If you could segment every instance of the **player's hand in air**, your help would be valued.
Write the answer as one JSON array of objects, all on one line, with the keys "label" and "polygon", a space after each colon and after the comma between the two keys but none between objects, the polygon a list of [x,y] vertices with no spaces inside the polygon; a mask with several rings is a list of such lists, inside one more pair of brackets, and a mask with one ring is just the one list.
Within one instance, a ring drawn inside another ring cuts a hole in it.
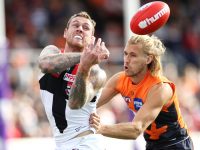
[{"label": "player's hand in air", "polygon": [[109,58],[110,53],[105,45],[105,44],[103,41],[101,44],[99,56],[98,57],[100,63],[102,60],[105,60]]},{"label": "player's hand in air", "polygon": [[97,38],[93,37],[92,38],[85,48],[84,48],[83,52],[81,56],[80,63],[85,68],[90,68],[92,65],[100,63],[103,60],[108,59],[109,55],[109,52],[107,48],[106,47],[104,42],[102,42],[101,38],[98,38],[96,42],[95,43],[95,39]]}]

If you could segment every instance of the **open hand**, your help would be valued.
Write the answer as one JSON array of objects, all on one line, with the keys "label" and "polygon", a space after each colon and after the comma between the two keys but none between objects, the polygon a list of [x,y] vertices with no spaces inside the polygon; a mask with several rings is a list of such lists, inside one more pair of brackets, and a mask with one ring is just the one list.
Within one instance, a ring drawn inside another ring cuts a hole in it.
[{"label": "open hand", "polygon": [[89,44],[86,45],[81,56],[80,63],[85,68],[90,68],[92,65],[100,63],[103,60],[108,59],[109,55],[109,52],[107,48],[106,47],[104,42],[102,42],[101,38],[98,38],[95,44],[95,37],[92,37],[92,38]]}]

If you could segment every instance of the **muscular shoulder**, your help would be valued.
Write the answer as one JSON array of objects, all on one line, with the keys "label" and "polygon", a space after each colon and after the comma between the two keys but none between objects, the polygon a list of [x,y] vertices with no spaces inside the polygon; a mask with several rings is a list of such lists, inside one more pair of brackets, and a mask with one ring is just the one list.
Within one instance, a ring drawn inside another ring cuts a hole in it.
[{"label": "muscular shoulder", "polygon": [[60,53],[60,51],[56,46],[52,45],[49,45],[45,47],[41,52],[38,59],[38,63],[39,67],[43,73],[52,72],[56,73],[60,71],[55,70],[55,64],[56,63],[52,62],[52,60],[51,56],[56,55]]},{"label": "muscular shoulder", "polygon": [[162,100],[164,104],[167,102],[172,98],[173,94],[173,90],[169,83],[160,83],[158,84],[157,84],[150,89],[150,94],[155,95],[157,95],[155,96]]},{"label": "muscular shoulder", "polygon": [[92,83],[95,89],[100,89],[105,83],[107,79],[107,76],[105,71],[98,66],[100,65],[94,65],[91,69],[89,77],[89,79]]},{"label": "muscular shoulder", "polygon": [[60,51],[56,46],[52,45],[49,45],[45,47],[41,52],[39,57],[41,58],[52,54],[56,54],[60,53]]}]

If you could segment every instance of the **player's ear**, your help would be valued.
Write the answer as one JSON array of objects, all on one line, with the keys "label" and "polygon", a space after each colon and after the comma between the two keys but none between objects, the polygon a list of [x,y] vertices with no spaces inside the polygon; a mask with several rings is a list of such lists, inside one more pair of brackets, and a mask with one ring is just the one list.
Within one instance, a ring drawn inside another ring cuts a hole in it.
[{"label": "player's ear", "polygon": [[64,32],[63,37],[66,38],[67,30],[67,28],[65,28]]},{"label": "player's ear", "polygon": [[150,64],[151,63],[153,59],[153,55],[148,55],[146,61],[147,64]]}]

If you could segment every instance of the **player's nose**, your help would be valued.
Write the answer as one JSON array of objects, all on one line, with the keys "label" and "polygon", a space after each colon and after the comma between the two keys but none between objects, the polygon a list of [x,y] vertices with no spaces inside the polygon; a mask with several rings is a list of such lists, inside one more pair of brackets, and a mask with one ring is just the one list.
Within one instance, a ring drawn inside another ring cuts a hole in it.
[{"label": "player's nose", "polygon": [[82,32],[83,32],[83,27],[82,26],[78,26],[77,29],[77,31]]}]

